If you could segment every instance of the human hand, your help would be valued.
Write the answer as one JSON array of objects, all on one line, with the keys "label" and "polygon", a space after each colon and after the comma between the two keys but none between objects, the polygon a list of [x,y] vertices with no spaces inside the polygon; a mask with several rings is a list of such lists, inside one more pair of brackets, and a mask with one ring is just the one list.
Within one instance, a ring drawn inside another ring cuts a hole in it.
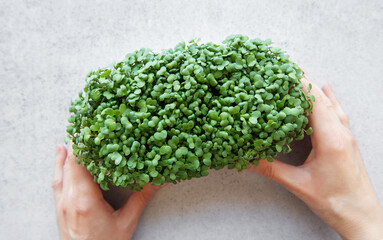
[{"label": "human hand", "polygon": [[309,115],[309,123],[313,129],[311,139],[313,148],[304,164],[296,167],[276,160],[273,162],[261,161],[258,167],[252,165],[250,169],[266,177],[279,183],[307,204],[309,208],[330,226],[336,230],[344,239],[383,239],[383,211],[375,192],[371,184],[355,140],[349,129],[348,119],[336,99],[329,84],[322,87],[323,91],[309,80],[303,79],[302,82],[305,88],[311,83],[313,87],[311,91],[315,98],[313,113]]},{"label": "human hand", "polygon": [[102,193],[98,185],[93,180],[93,176],[81,165],[77,164],[75,157],[72,152],[72,148],[70,145],[68,154],[64,146],[58,146],[56,155],[55,178],[54,176],[53,186],[56,205],[57,221],[61,239],[78,239],[85,240],[110,239],[123,240],[130,239],[134,233],[140,216],[145,207],[159,187],[157,187],[147,184],[142,191],[133,193],[122,207],[116,211],[104,200]]}]

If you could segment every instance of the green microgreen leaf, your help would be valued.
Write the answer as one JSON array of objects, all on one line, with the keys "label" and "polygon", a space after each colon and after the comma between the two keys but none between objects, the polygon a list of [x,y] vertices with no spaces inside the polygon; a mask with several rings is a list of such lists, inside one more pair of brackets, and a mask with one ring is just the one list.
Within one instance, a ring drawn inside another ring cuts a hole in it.
[{"label": "green microgreen leaf", "polygon": [[168,182],[176,183],[185,180],[209,175],[208,169],[235,168],[241,170],[248,168],[249,163],[258,165],[260,161],[271,161],[279,155],[291,151],[290,143],[312,133],[312,129],[308,127],[308,116],[313,110],[314,96],[310,94],[312,87],[310,83],[305,93],[301,81],[304,73],[282,50],[271,45],[271,40],[250,39],[246,36],[235,34],[227,37],[222,44],[203,43],[193,40],[188,43],[181,42],[173,48],[156,53],[144,48],[127,54],[125,59],[108,67],[92,71],[87,75],[84,88],[70,106],[66,141],[72,140],[74,153],[78,162],[84,165],[93,176],[102,189],[108,189],[108,184],[125,187],[137,192],[150,182],[158,186]]}]

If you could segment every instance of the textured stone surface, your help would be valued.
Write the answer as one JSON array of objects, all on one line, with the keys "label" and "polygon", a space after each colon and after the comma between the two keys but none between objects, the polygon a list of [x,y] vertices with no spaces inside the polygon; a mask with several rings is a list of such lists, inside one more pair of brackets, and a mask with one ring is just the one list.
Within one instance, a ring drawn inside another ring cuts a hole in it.
[{"label": "textured stone surface", "polygon": [[[376,109],[381,108],[383,85],[381,72],[383,60],[383,2],[379,0],[363,1],[238,1],[195,0],[149,1],[78,1],[4,0],[0,2],[0,153],[2,165],[0,169],[0,239],[58,239],[51,182],[53,175],[55,145],[63,142],[69,103],[84,84],[84,79],[89,70],[108,65],[114,61],[122,59],[126,53],[145,46],[157,50],[172,47],[180,41],[201,37],[203,41],[221,42],[227,35],[234,33],[246,34],[251,37],[271,38],[277,46],[284,48],[319,86],[330,81],[340,102],[351,120],[351,128],[356,138],[373,184],[381,201],[383,200],[383,142],[382,138],[383,112]],[[338,239],[337,234],[323,223],[300,201],[280,186],[252,173],[238,173],[233,170],[214,171],[207,177],[169,186],[159,192],[144,212],[134,239],[314,239]],[[302,162],[309,146],[307,141],[297,143],[295,152],[283,158],[286,162]],[[109,192],[107,198],[116,205],[120,204],[124,197],[116,192]]]}]

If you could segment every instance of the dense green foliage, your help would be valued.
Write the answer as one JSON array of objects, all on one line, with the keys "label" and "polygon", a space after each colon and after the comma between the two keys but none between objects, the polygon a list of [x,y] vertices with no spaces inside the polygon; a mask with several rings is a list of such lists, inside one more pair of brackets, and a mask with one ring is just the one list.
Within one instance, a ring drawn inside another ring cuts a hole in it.
[{"label": "dense green foliage", "polygon": [[125,59],[109,67],[90,72],[87,77],[84,90],[72,104],[70,108],[71,115],[67,129],[69,135],[67,140],[72,138],[74,153],[103,189],[107,189],[109,183],[139,191],[148,182],[159,185],[208,175],[208,168],[220,169],[226,166],[240,170],[248,168],[250,163],[258,164],[260,159],[272,160],[278,153],[292,151],[289,145],[293,140],[302,139],[308,122],[307,116],[311,110],[313,97],[303,92],[300,80],[303,74],[300,68],[287,57],[280,49],[270,46],[271,40],[250,39],[241,35],[231,35],[220,45],[211,43],[201,44],[194,40],[177,44],[175,48],[156,53],[148,49],[143,49],[127,54]]}]

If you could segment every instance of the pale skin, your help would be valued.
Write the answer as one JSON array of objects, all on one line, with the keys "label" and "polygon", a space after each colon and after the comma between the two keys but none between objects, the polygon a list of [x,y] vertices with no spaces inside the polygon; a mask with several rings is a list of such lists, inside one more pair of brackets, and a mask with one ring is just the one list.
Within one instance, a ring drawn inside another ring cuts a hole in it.
[{"label": "pale skin", "polygon": [[[274,162],[260,161],[259,166],[252,166],[248,169],[279,183],[307,204],[310,209],[345,239],[356,240],[362,239],[377,240],[383,239],[383,211],[369,178],[355,140],[349,129],[348,118],[340,106],[328,84],[321,89],[311,82],[313,88],[310,93],[315,96],[314,111],[309,116],[309,121],[313,131],[311,138],[313,148],[309,156],[302,166],[292,166],[274,159]],[[87,170],[76,162],[69,146],[68,154],[64,146],[57,146],[55,177],[53,183],[56,204],[57,220],[61,239],[117,239],[129,239],[133,236],[142,212],[159,187],[154,187],[149,184],[140,192],[134,192],[120,210],[115,210],[104,200],[100,189]],[[302,78],[302,82],[306,90],[310,81]]]},{"label": "pale skin", "polygon": [[123,240],[130,239],[134,233],[140,216],[145,207],[155,193],[160,188],[148,184],[142,191],[133,193],[124,205],[119,210],[114,210],[104,199],[98,184],[93,181],[93,178],[87,170],[77,163],[70,147],[68,154],[64,146],[57,146],[55,173],[53,184],[54,193],[56,204],[57,221],[59,229],[60,238],[64,240],[70,239],[81,240],[95,240],[100,239]]},{"label": "pale skin", "polygon": [[286,164],[277,160],[273,162],[261,161],[259,167],[251,166],[251,170],[279,183],[307,204],[307,206],[325,222],[339,233],[345,239],[366,239],[373,240],[383,239],[383,211],[368,176],[354,137],[350,131],[348,118],[337,101],[328,83],[321,89],[309,80],[301,79],[306,90],[310,82],[313,87],[311,91],[315,98],[313,113],[309,115],[309,122],[314,131],[311,136],[312,150],[303,165],[297,167]]}]

